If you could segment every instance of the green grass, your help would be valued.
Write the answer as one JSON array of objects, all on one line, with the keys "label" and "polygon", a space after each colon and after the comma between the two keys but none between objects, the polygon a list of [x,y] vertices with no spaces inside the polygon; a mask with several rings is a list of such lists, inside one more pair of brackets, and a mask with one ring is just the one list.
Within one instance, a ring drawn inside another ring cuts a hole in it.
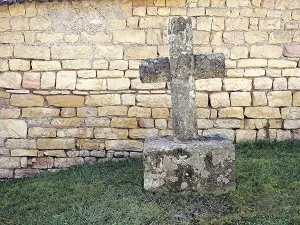
[{"label": "green grass", "polygon": [[141,160],[134,160],[116,163],[110,162],[103,164],[77,166],[58,173],[44,173],[36,178],[29,178],[21,180],[0,182],[0,224],[111,224],[125,225],[138,224],[197,224],[201,225],[210,224],[256,224],[273,225],[300,224],[300,141],[288,141],[286,142],[268,142],[246,143],[237,145],[237,178],[238,186],[236,191],[228,194],[216,197],[210,196],[202,197],[195,194],[186,195],[172,194],[154,194],[143,191],[143,169]]}]

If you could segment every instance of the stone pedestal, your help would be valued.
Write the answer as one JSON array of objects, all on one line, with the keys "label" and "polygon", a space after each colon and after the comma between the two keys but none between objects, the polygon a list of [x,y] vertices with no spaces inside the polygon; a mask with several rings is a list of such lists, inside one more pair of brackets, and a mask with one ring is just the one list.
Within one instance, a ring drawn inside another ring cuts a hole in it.
[{"label": "stone pedestal", "polygon": [[218,195],[235,189],[235,146],[229,141],[220,137],[215,137],[199,138],[199,140],[184,142],[175,142],[172,137],[162,137],[160,138],[146,140],[144,146],[144,164],[145,168],[144,177],[144,188],[150,191],[161,192],[195,191],[201,194],[211,194]]}]

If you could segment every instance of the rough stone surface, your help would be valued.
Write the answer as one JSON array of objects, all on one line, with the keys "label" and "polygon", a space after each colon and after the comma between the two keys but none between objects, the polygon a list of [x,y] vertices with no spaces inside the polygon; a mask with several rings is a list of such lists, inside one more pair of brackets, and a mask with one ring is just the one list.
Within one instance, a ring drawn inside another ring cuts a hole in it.
[{"label": "rough stone surface", "polygon": [[176,142],[170,137],[165,137],[161,138],[146,140],[144,148],[144,164],[145,168],[144,179],[144,188],[150,191],[163,192],[196,191],[202,194],[208,193],[217,195],[235,189],[235,149],[233,144],[225,139],[218,137],[204,138],[188,142]]},{"label": "rough stone surface", "polygon": [[292,58],[300,58],[300,45],[285,45],[283,49],[283,52],[284,56]]}]

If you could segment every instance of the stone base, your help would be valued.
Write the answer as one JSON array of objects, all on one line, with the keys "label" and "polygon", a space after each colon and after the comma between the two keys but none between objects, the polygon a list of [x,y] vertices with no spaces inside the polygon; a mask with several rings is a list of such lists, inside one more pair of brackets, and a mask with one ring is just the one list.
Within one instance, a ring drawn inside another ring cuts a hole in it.
[{"label": "stone base", "polygon": [[219,137],[214,137],[200,138],[198,140],[187,142],[175,142],[172,137],[164,137],[160,138],[146,140],[144,146],[144,165],[145,169],[144,176],[144,188],[149,191],[162,192],[196,191],[202,194],[211,194],[218,195],[235,189],[235,148],[233,144],[226,139]]}]

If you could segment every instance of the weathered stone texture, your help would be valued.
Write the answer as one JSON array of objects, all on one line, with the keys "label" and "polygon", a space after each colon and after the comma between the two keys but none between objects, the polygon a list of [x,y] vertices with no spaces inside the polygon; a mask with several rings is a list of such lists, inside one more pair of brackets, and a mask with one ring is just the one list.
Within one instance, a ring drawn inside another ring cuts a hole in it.
[{"label": "weathered stone texture", "polygon": [[[159,138],[157,139],[151,139],[145,142],[144,154],[145,158],[144,162],[145,170],[144,188],[147,190],[161,192],[188,191],[192,190],[202,193],[211,193],[217,195],[228,191],[234,189],[235,185],[235,156],[234,147],[231,143],[220,138],[211,139],[199,141],[195,141],[188,143],[178,143],[173,141],[172,138]],[[208,166],[207,159],[210,162]]]}]

